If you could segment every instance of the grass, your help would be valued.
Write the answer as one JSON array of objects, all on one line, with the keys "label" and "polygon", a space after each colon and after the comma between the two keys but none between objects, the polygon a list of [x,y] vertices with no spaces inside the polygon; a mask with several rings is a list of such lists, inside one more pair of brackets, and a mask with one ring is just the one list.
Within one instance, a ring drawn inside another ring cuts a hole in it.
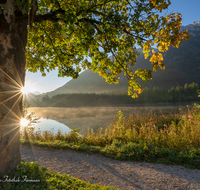
[{"label": "grass", "polygon": [[[87,183],[78,179],[79,178],[70,177],[70,176],[66,174],[60,175],[60,174],[49,171],[44,167],[40,167],[38,163],[34,162],[26,162],[22,160],[20,165],[18,166],[16,171],[9,175],[9,179],[11,180],[15,180],[15,184],[14,182],[4,182],[0,183],[0,189],[13,190],[44,190],[42,189],[49,190],[59,190],[57,189],[69,190],[67,189],[80,190],[84,189],[91,190],[95,189],[104,190],[109,190],[116,189],[113,187],[108,187],[104,186],[104,187],[97,184],[93,184]],[[22,177],[25,176],[27,177]]]},{"label": "grass", "polygon": [[[142,106],[129,106],[111,107],[110,106],[106,107],[89,107],[69,108],[55,107],[51,108],[41,107],[32,107],[28,108],[28,112],[31,113],[31,112],[35,112],[37,117],[41,117],[49,119],[53,119],[68,126],[72,126],[75,128],[80,128],[80,133],[84,135],[87,131],[87,127],[92,128],[96,134],[98,128],[100,127],[104,128],[102,129],[103,133],[110,122],[111,122],[116,115],[116,113],[120,110],[122,111],[124,116],[127,117],[131,114],[134,115],[143,115],[154,114],[159,115],[164,114],[166,115],[178,113],[179,108],[185,109],[185,103],[173,104],[164,104],[157,103],[159,104],[146,105],[146,104]],[[55,132],[55,127],[54,130]],[[57,133],[57,128],[56,131]]]},{"label": "grass", "polygon": [[[47,147],[63,149],[70,149],[90,153],[98,153],[111,158],[122,160],[139,161],[177,165],[182,165],[186,167],[200,169],[200,105],[195,104],[192,108],[187,107],[184,111],[180,109],[179,113],[163,115],[152,115],[154,114],[136,116],[130,115],[128,117],[124,117],[121,111],[118,112],[117,116],[113,121],[111,125],[107,127],[103,132],[101,127],[96,134],[91,128],[85,135],[79,136],[79,129],[74,129],[68,134],[62,134],[60,130],[56,135],[49,131],[45,131],[42,133],[39,131],[35,132],[33,128],[29,128],[21,134],[21,138],[20,140],[21,144]],[[61,180],[60,184],[63,184],[67,178],[57,177],[59,175],[51,173],[55,179]],[[44,175],[49,176],[48,170]],[[49,178],[46,176],[47,181],[43,184],[46,184]],[[74,188],[80,188],[78,186]]]}]

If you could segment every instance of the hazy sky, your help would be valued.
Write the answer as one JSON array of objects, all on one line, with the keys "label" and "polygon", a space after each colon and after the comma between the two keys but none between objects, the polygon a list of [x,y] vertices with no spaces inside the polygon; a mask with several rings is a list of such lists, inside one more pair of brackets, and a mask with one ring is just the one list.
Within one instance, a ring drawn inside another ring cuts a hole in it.
[{"label": "hazy sky", "polygon": [[[52,91],[62,86],[66,83],[72,78],[68,77],[57,77],[57,70],[56,70],[49,73],[47,73],[46,77],[42,77],[40,72],[36,73],[26,72],[26,86],[32,86],[32,90],[37,91],[41,93]],[[200,0],[171,0],[171,4],[167,10],[167,14],[173,13],[174,12],[178,12],[182,14],[182,25],[187,25],[192,23],[195,21],[200,21],[200,12],[199,14],[200,8]]]}]

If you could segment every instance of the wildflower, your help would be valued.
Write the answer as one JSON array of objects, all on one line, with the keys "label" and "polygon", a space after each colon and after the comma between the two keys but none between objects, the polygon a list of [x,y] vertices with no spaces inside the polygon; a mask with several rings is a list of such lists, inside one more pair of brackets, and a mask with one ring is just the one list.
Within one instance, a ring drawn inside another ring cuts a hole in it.
[{"label": "wildflower", "polygon": [[188,118],[191,119],[194,117],[192,115],[188,115]]},{"label": "wildflower", "polygon": [[167,124],[162,125],[165,127],[167,127]]}]

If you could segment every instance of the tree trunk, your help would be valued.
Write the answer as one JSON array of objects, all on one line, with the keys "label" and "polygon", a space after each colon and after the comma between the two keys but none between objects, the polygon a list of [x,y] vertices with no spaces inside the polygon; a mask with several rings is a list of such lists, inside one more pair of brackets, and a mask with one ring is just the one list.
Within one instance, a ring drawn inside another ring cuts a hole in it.
[{"label": "tree trunk", "polygon": [[25,48],[27,40],[27,25],[25,21],[16,18],[16,13],[18,17],[19,16],[23,16],[20,12],[16,12],[14,4],[16,2],[13,0],[4,0],[6,6],[0,14],[0,177],[8,174],[12,171],[15,170],[21,159],[19,138],[20,134],[20,122],[22,111],[22,98],[23,96],[19,89],[24,85],[26,61],[25,56]]}]

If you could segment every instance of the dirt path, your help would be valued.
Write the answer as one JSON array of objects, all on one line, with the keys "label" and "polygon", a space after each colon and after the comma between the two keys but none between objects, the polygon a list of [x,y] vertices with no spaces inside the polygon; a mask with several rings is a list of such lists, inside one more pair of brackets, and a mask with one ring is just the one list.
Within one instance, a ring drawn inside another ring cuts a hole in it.
[{"label": "dirt path", "polygon": [[92,155],[77,152],[69,150],[54,150],[45,148],[37,147],[33,147],[21,145],[21,155],[23,160],[28,161],[36,161],[42,166],[46,166],[50,170],[54,172],[58,172],[61,174],[69,174],[70,176],[77,177],[87,182],[93,183],[97,183],[101,185],[112,186],[119,188],[123,190],[157,190],[200,190],[200,170],[194,169],[188,169],[181,166],[172,166],[160,164],[155,164],[140,162],[121,161],[108,158],[96,154]]}]

